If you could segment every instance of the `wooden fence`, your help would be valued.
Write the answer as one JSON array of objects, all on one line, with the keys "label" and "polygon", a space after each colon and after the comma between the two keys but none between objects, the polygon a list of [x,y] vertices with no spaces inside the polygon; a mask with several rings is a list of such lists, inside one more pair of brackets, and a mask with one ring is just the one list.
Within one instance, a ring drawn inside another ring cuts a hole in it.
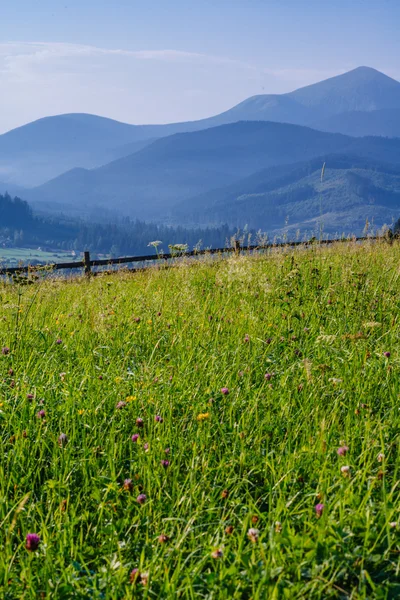
[{"label": "wooden fence", "polygon": [[[301,241],[281,243],[274,243],[263,245],[241,246],[237,240],[232,247],[202,250],[155,255],[150,255],[91,260],[89,251],[85,251],[83,261],[29,266],[31,265],[0,269],[0,276],[11,276],[15,274],[32,273],[36,271],[47,270],[51,272],[56,270],[83,269],[86,275],[95,274],[97,273],[92,271],[92,267],[120,265],[131,263],[142,263],[168,261],[173,259],[189,257],[195,257],[203,255],[232,253],[249,252],[255,252],[269,250],[276,248],[289,248],[299,246],[326,245],[343,242],[358,242],[376,240],[382,238],[370,237],[354,237],[339,239]],[[140,267],[142,268],[130,269],[134,271],[141,270],[146,267]]]}]

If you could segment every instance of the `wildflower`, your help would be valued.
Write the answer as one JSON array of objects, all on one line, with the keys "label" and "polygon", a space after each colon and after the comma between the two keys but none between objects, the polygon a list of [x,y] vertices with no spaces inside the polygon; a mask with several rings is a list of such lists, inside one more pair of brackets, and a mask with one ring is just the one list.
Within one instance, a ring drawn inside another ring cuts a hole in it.
[{"label": "wildflower", "polygon": [[345,445],[338,448],[337,452],[339,456],[345,456],[349,450],[349,447]]},{"label": "wildflower", "polygon": [[139,418],[138,419],[137,417],[136,422],[137,427],[144,427],[144,423],[143,419]]},{"label": "wildflower", "polygon": [[251,521],[253,524],[257,524],[259,520],[259,517],[257,515],[253,515],[251,519]]},{"label": "wildflower", "polygon": [[26,397],[27,397],[28,400],[30,400],[34,399],[34,394],[30,393],[28,393]]},{"label": "wildflower", "polygon": [[225,532],[227,535],[231,535],[233,533],[234,529],[235,528],[231,525],[229,525],[225,528]]},{"label": "wildflower", "polygon": [[85,409],[79,409],[78,412],[79,415],[83,415],[85,413]]},{"label": "wildflower", "polygon": [[149,573],[145,572],[146,573],[141,573],[140,578],[141,576],[141,582],[143,586],[147,586],[149,577]]},{"label": "wildflower", "polygon": [[227,387],[223,387],[222,389],[221,387],[221,393],[224,395],[228,395],[229,393],[229,389]]},{"label": "wildflower", "polygon": [[47,415],[46,414],[45,410],[41,409],[42,410],[39,410],[36,416],[40,419],[45,419],[43,418]]},{"label": "wildflower", "polygon": [[149,445],[148,443],[144,443],[143,445],[143,449],[145,450],[146,453],[149,449]]},{"label": "wildflower", "polygon": [[135,568],[131,571],[130,576],[130,581],[133,585],[139,579],[141,575],[139,571],[139,569]]},{"label": "wildflower", "polygon": [[141,321],[141,318],[139,317],[135,317],[134,320],[137,324],[138,323]]},{"label": "wildflower", "polygon": [[281,522],[277,521],[275,523],[275,532],[277,533],[281,533],[282,531],[282,526]]},{"label": "wildflower", "polygon": [[66,374],[67,373],[64,372],[60,373],[60,377],[61,381],[64,381],[66,376]]},{"label": "wildflower", "polygon": [[116,406],[116,410],[117,408],[118,410],[123,408],[128,404],[124,401],[119,401]]},{"label": "wildflower", "polygon": [[170,461],[164,459],[162,460],[161,461],[161,465],[165,468],[166,468],[170,465]]},{"label": "wildflower", "polygon": [[56,342],[57,345],[61,345],[62,343],[62,339],[57,339]]},{"label": "wildflower", "polygon": [[391,528],[396,528],[398,524],[397,522],[390,522],[389,525]]},{"label": "wildflower", "polygon": [[391,353],[387,351],[383,353],[386,358],[389,358],[391,355]]},{"label": "wildflower", "polygon": [[131,440],[132,438],[132,442],[137,443],[138,440],[140,436],[138,435],[140,434],[133,434]]},{"label": "wildflower", "polygon": [[266,344],[270,344],[272,342],[272,338],[267,338],[265,341]]},{"label": "wildflower", "polygon": [[99,375],[98,379],[101,380],[103,380],[103,376],[101,375]]},{"label": "wildflower", "polygon": [[341,468],[341,472],[345,478],[350,476],[350,466],[342,466]]},{"label": "wildflower", "polygon": [[247,533],[248,538],[249,538],[252,543],[256,543],[258,540],[259,534],[259,530],[254,528],[250,528]]},{"label": "wildflower", "polygon": [[8,355],[10,352],[10,348],[8,347],[3,347],[2,350],[2,354],[4,355]]},{"label": "wildflower", "polygon": [[166,535],[165,534],[161,534],[158,538],[159,543],[162,544],[166,543],[168,542],[170,538]]},{"label": "wildflower", "polygon": [[58,443],[60,447],[64,446],[68,441],[68,438],[66,434],[65,433],[61,433],[58,438]]},{"label": "wildflower", "polygon": [[26,536],[26,542],[25,546],[27,550],[32,551],[36,551],[39,546],[40,541],[40,537],[38,534],[34,533],[28,533]]},{"label": "wildflower", "polygon": [[382,463],[384,461],[385,457],[386,456],[382,453],[379,453],[377,459],[379,463]]},{"label": "wildflower", "polygon": [[126,402],[128,403],[133,401],[136,400],[136,396],[131,395],[126,397]]},{"label": "wildflower", "polygon": [[143,504],[146,502],[147,498],[147,496],[146,495],[142,493],[143,494],[139,494],[137,498],[137,502],[142,505]]},{"label": "wildflower", "polygon": [[128,491],[132,491],[133,487],[133,483],[131,479],[125,479],[124,482],[123,486],[124,490]]},{"label": "wildflower", "polygon": [[248,334],[246,334],[244,338],[244,342],[247,343],[250,341],[250,338]]},{"label": "wildflower", "polygon": [[229,490],[228,489],[224,489],[221,494],[221,497],[224,499],[228,498],[229,494]]},{"label": "wildflower", "polygon": [[167,448],[163,451],[167,454],[171,453],[170,452],[170,448],[169,447]]},{"label": "wildflower", "polygon": [[205,413],[201,413],[197,416],[197,420],[200,421],[201,421],[205,420],[209,418],[210,414],[211,413],[207,412]]},{"label": "wildflower", "polygon": [[9,376],[13,376],[14,375],[14,371],[11,367],[8,372]]},{"label": "wildflower", "polygon": [[155,415],[155,421],[161,423],[163,422],[163,418],[159,415]]},{"label": "wildflower", "polygon": [[273,374],[271,373],[266,373],[265,376],[264,376],[267,381],[271,380],[271,379],[273,376]]},{"label": "wildflower", "polygon": [[325,505],[321,503],[319,503],[315,506],[315,510],[317,518],[320,518],[322,515],[325,508]]},{"label": "wildflower", "polygon": [[223,557],[223,553],[222,549],[216,549],[211,553],[211,557],[214,559],[218,559]]}]

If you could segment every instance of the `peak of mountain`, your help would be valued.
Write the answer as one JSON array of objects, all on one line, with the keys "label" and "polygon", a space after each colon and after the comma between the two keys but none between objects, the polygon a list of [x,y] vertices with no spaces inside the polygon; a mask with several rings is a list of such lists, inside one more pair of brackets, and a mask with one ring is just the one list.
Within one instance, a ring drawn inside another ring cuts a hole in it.
[{"label": "peak of mountain", "polygon": [[299,89],[288,94],[290,98],[315,111],[315,121],[319,118],[325,118],[342,112],[355,111],[370,111],[384,109],[400,108],[400,83],[377,70],[367,67],[360,67],[351,71]]}]

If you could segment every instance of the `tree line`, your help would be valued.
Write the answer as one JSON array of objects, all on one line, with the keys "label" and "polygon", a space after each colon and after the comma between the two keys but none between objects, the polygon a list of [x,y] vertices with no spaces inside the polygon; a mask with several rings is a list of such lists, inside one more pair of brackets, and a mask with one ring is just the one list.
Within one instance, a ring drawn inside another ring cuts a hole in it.
[{"label": "tree line", "polygon": [[127,219],[124,224],[118,223],[101,224],[61,217],[43,217],[35,215],[27,202],[17,197],[12,198],[9,194],[0,195],[0,246],[21,247],[35,247],[39,246],[43,249],[56,250],[74,250],[78,252],[86,249],[96,254],[105,254],[114,256],[150,254],[151,250],[147,247],[151,241],[162,240],[161,248],[168,253],[168,245],[187,244],[190,249],[201,243],[202,248],[213,247],[222,247],[236,232],[225,224],[215,228],[190,229],[160,225]]}]

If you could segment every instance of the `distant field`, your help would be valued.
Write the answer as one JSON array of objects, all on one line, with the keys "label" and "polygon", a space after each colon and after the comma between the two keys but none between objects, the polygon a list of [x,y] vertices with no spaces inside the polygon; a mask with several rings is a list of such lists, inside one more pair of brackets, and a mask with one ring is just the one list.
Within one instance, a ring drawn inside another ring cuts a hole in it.
[{"label": "distant field", "polygon": [[28,286],[0,283],[2,314],[0,325],[0,599],[67,598],[118,600],[134,598],[204,600],[396,599],[400,597],[400,244],[370,243],[344,243],[305,251],[279,250],[268,256],[236,256],[132,274],[126,273],[65,281],[58,277]]},{"label": "distant field", "polygon": [[24,248],[0,248],[0,268],[3,263],[8,266],[13,265],[18,265],[19,263],[28,264],[33,261],[39,261],[40,263],[57,262],[71,262],[75,260],[80,260],[79,254],[74,258],[71,253],[65,252],[45,252],[40,250],[36,250]]}]

